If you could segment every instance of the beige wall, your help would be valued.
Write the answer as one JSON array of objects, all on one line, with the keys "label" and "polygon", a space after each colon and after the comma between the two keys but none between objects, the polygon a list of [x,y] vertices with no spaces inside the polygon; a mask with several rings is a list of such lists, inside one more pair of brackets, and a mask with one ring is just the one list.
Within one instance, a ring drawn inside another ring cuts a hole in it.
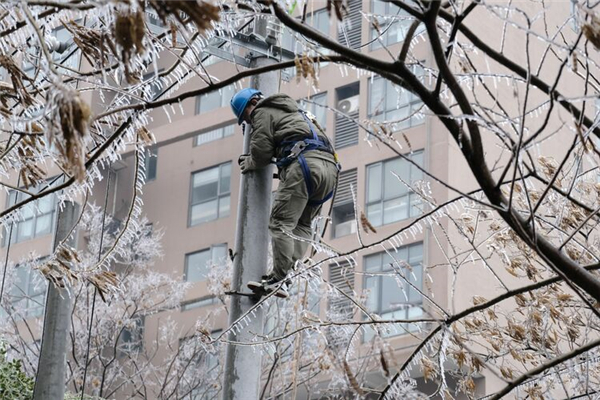
[{"label": "beige wall", "polygon": [[[163,242],[164,257],[155,264],[157,270],[183,280],[186,254],[225,242],[233,249],[240,176],[237,160],[242,148],[241,128],[237,128],[235,135],[197,147],[193,146],[194,133],[234,121],[230,109],[225,107],[203,115],[195,115],[195,99],[191,98],[182,102],[183,116],[177,107],[167,109],[171,116],[170,122],[162,109],[154,111],[148,127],[156,138],[158,151],[157,178],[144,186],[144,212],[157,228],[164,230]],[[403,242],[407,244],[421,241],[425,244],[424,264],[433,279],[430,289],[437,303],[452,312],[469,307],[473,295],[490,295],[500,290],[486,270],[468,262],[458,271],[454,302],[450,302],[452,287],[452,272],[447,268],[444,254],[449,248],[444,239],[440,250],[432,233],[423,223],[424,232]],[[462,154],[439,120],[427,117],[421,124],[405,131],[410,147],[401,136],[396,136],[404,148],[397,150],[403,153],[413,150],[425,149],[425,167],[435,177],[465,192],[476,187]],[[188,223],[191,173],[225,162],[232,162],[231,193],[231,209],[229,217],[191,227]],[[364,209],[366,165],[397,156],[394,152],[374,140],[367,142],[361,130],[358,145],[339,149],[339,156],[345,170],[357,168],[358,174],[357,198],[359,209]],[[335,64],[320,69],[319,92],[327,92],[327,105],[333,107],[336,101],[335,88],[360,81],[360,120],[367,119],[369,74],[358,76],[352,69],[346,77]],[[182,312],[176,309],[146,318],[147,341],[167,315],[180,324],[182,336],[194,329],[197,320],[207,318],[216,306],[209,306]],[[111,183],[117,190],[116,200],[110,199],[109,206],[118,218],[122,218],[132,196],[133,158],[130,152],[123,159],[124,170],[119,168],[117,181]],[[17,260],[35,248],[41,255],[50,251],[51,235],[12,245],[10,259]],[[500,24],[491,24],[476,10],[467,20],[474,31],[491,36],[503,28]],[[390,235],[411,223],[412,218],[392,224],[379,227],[377,233],[362,236],[366,246]],[[395,337],[390,343],[397,349],[396,362],[400,364],[419,341],[407,335]],[[282,82],[280,90],[298,99],[314,94],[308,82],[297,84],[293,76],[291,82]],[[326,238],[337,250],[348,251],[360,246],[354,235],[333,239],[328,234]],[[433,197],[440,203],[458,195],[431,179]],[[196,282],[186,294],[186,300],[198,299],[209,295],[206,282]],[[235,74],[235,66],[221,62],[208,68],[219,79]],[[512,94],[512,88],[503,86],[495,92],[504,104],[513,104],[512,114],[518,112],[517,102],[506,102]],[[433,64],[432,53],[420,42],[415,49],[416,57]],[[180,93],[204,86],[201,79],[194,76],[175,92]],[[502,157],[494,145],[495,139],[490,132],[484,132],[489,155]],[[522,64],[526,61],[518,46],[507,46],[505,52]],[[96,186],[94,199],[98,205],[103,202],[106,185],[105,180]],[[227,317],[223,313],[211,319],[214,329],[226,329]],[[489,392],[501,382],[487,374],[480,384]],[[441,219],[440,225],[451,232],[450,239],[458,243],[464,240],[451,228],[447,219]],[[360,252],[356,259],[361,270],[364,256],[382,250],[376,246]],[[333,137],[334,127],[334,114],[328,111],[326,129]],[[537,39],[531,42],[537,60],[545,54]],[[554,76],[558,63],[553,61],[550,68],[542,70],[544,76]],[[363,287],[363,276],[357,275],[355,279],[355,291],[360,294]],[[160,59],[160,66],[168,66],[174,60],[170,55]],[[486,69],[485,59],[474,57],[477,68]],[[363,43],[369,36],[369,26],[363,21]],[[389,56],[383,49],[372,53],[383,60]],[[559,110],[550,125],[554,127],[564,112]],[[516,32],[510,35],[510,43],[522,41]],[[565,85],[563,90],[574,93],[578,86]],[[331,23],[330,34],[335,37],[337,30],[336,23]],[[567,3],[551,2],[552,7],[568,7]],[[560,148],[560,143],[548,144],[548,150]],[[321,301],[321,315],[325,315],[326,301]],[[390,47],[391,52],[398,52],[401,43]],[[436,315],[434,309],[424,301],[425,308]],[[540,100],[540,96],[533,92],[531,101]],[[90,101],[95,105],[99,100],[96,94]],[[363,6],[366,11],[370,2],[365,0]],[[330,210],[327,202],[322,210]]]}]

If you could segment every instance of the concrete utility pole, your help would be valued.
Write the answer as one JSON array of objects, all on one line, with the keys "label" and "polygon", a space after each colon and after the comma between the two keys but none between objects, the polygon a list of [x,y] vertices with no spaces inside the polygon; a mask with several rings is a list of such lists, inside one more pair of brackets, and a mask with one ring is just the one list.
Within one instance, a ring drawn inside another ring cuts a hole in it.
[{"label": "concrete utility pole", "polygon": [[[238,208],[233,279],[232,286],[233,291],[250,292],[244,285],[250,280],[259,280],[266,272],[269,234],[268,227],[271,197],[272,177],[272,165],[264,168],[242,175]],[[253,400],[259,398],[261,375],[262,353],[249,346],[237,346],[229,344],[227,348],[224,376],[223,400]],[[233,329],[229,334],[229,341],[248,342],[258,334],[263,332],[263,314],[261,309],[248,318],[250,323],[237,334]],[[276,71],[253,77],[252,86],[267,96],[274,94],[278,91],[279,75]],[[232,295],[229,319],[229,326],[257,303],[251,297]],[[275,59],[264,56],[252,56],[251,67],[258,67],[276,63]],[[246,126],[243,149],[244,154],[249,153],[251,127]],[[257,21],[255,30],[266,31],[267,19],[263,17]]]},{"label": "concrete utility pole", "polygon": [[[65,391],[65,379],[67,346],[72,308],[72,298],[66,289],[59,289],[49,282],[45,308],[45,312],[42,341],[34,392],[34,400],[63,400]],[[57,246],[68,234],[77,220],[79,205],[71,202],[66,202],[62,210],[58,210],[57,225],[53,242],[53,250],[56,250]]]}]

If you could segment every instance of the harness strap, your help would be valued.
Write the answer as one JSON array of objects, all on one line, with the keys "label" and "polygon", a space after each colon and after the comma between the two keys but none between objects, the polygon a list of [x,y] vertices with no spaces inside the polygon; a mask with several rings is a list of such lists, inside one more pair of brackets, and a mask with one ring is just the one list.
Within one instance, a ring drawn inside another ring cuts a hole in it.
[{"label": "harness strap", "polygon": [[323,143],[324,145],[324,142],[319,139],[315,129],[314,125],[311,120],[307,117],[306,113],[302,112],[302,110],[299,110],[299,111],[309,126],[309,128],[313,136],[313,139],[314,141],[319,143],[319,144]]},{"label": "harness strap", "polygon": [[302,110],[298,110],[306,121],[312,134],[312,139],[305,139],[297,141],[283,141],[281,144],[286,146],[288,152],[297,142],[304,142],[306,146],[304,148],[297,156],[289,155],[284,157],[276,162],[276,165],[280,168],[287,166],[296,158],[297,158],[300,164],[307,190],[308,198],[308,206],[315,207],[321,205],[334,196],[335,188],[330,192],[321,200],[310,200],[314,193],[313,183],[310,174],[310,170],[303,153],[310,150],[325,150],[335,155],[335,154],[329,142],[326,142],[318,137],[315,126],[312,122]]},{"label": "harness strap", "polygon": [[309,200],[311,196],[312,197],[314,190],[311,177],[310,176],[310,169],[303,154],[301,154],[298,158],[304,178],[306,184]]}]

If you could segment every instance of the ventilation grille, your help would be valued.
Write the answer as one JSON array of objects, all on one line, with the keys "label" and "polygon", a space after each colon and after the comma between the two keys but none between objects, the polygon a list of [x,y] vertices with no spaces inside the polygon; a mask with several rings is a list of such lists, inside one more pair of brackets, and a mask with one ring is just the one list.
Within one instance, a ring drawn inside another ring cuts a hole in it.
[{"label": "ventilation grille", "polygon": [[353,202],[352,191],[352,186],[356,191],[357,183],[357,168],[352,170],[344,171],[340,174],[338,184],[337,190],[335,196],[333,207],[335,207]]},{"label": "ventilation grille", "polygon": [[[329,268],[329,282],[336,287],[349,296],[353,296],[354,282],[354,270],[347,268],[349,264],[332,264]],[[353,318],[353,302],[333,288],[334,292],[329,297],[329,317],[333,320],[341,321],[342,320],[349,320]],[[351,338],[351,331],[345,330],[338,326],[331,326],[327,328],[326,335],[328,343],[328,347],[333,350],[341,350],[345,348],[349,345]]]},{"label": "ventilation grille", "polygon": [[351,297],[354,296],[354,270],[348,267],[349,264],[332,264],[329,269],[329,282],[339,290],[335,290],[329,299],[329,311],[334,314],[339,318],[351,319],[353,315],[353,310],[354,304],[350,299],[339,292],[340,291]]},{"label": "ventilation grille", "polygon": [[361,12],[362,8],[362,0],[349,0],[348,5],[349,15],[345,18],[343,27],[339,30],[338,37],[339,42],[353,49],[359,49],[361,42],[361,28],[362,16]]},{"label": "ventilation grille", "polygon": [[358,144],[358,125],[354,120],[358,119],[358,112],[356,112],[347,116],[338,114],[336,114],[335,137],[335,148],[338,149]]}]

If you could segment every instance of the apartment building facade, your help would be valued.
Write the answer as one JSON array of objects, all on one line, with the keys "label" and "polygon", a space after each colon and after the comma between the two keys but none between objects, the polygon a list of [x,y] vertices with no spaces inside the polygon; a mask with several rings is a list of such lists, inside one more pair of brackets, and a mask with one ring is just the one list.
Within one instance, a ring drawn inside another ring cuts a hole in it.
[{"label": "apartment building facade", "polygon": [[[323,278],[351,295],[366,296],[366,307],[384,319],[412,319],[436,314],[421,292],[434,298],[441,307],[449,307],[450,271],[430,266],[445,264],[443,252],[425,225],[414,225],[394,249],[384,239],[409,226],[427,209],[420,197],[400,181],[410,184],[429,179],[414,163],[437,178],[462,188],[469,188],[472,183],[464,174],[464,161],[440,121],[430,116],[418,98],[377,76],[331,63],[320,65],[318,84],[302,79],[297,83],[294,71],[281,71],[280,91],[289,95],[315,115],[334,143],[343,168],[334,202],[324,204],[323,213],[330,211],[331,222],[323,239],[335,249],[350,254],[357,265],[349,265],[344,261],[322,264]],[[228,249],[233,249],[241,174],[236,162],[242,149],[242,129],[237,125],[229,106],[229,100],[237,88],[231,86],[216,92],[183,101],[179,106],[184,112],[171,115],[160,109],[153,112],[148,128],[156,138],[156,143],[148,148],[146,163],[146,183],[143,189],[144,213],[156,228],[164,231],[162,242],[164,257],[156,262],[155,269],[192,284],[179,309],[145,317],[141,329],[146,341],[158,329],[165,314],[177,322],[183,332],[193,332],[198,320],[208,318],[221,302],[209,291],[209,264],[221,262],[228,257]],[[394,54],[399,52],[411,20],[381,18],[376,29],[362,14],[403,15],[397,7],[385,1],[349,0],[349,17],[343,27],[327,14],[325,2],[311,2],[306,23],[347,46],[382,59],[389,59],[386,47]],[[56,208],[53,197],[42,201],[14,227],[10,258],[16,261],[34,248],[43,256],[51,250]],[[110,170],[114,188],[107,209],[119,220],[126,212],[133,188],[133,153],[125,152],[121,161]],[[10,292],[13,300],[30,302],[27,318],[42,317],[44,292],[34,271],[19,270],[19,286]],[[419,341],[414,335],[416,326],[400,325],[397,330],[386,333],[398,363],[407,357]],[[332,313],[342,314],[350,306],[345,299],[328,299],[324,295],[311,311],[325,319]],[[383,143],[369,132],[367,121],[396,121],[394,139]],[[237,66],[211,56],[206,68],[215,78],[223,79],[236,73]],[[467,305],[475,291],[487,290],[483,279],[479,277],[461,287],[464,292],[455,295],[460,306]],[[394,268],[394,258],[410,266],[410,286],[385,274]],[[423,37],[413,48],[413,53],[424,66],[433,64],[433,56]],[[356,210],[363,212],[377,232],[361,233],[362,243],[357,239],[358,230]],[[478,393],[490,392],[499,382],[496,377],[484,374],[476,383]],[[227,314],[221,313],[211,318],[210,330],[217,333],[227,328]],[[452,192],[439,185],[432,185],[432,196],[440,203],[452,198]],[[284,29],[281,45],[293,51],[302,50],[296,39]],[[200,78],[190,78],[177,92],[182,92],[205,85]],[[385,385],[386,378],[375,370],[367,376],[374,387]],[[414,71],[431,85],[431,77],[423,67],[415,64]],[[99,202],[106,187],[106,180],[97,184],[95,196]],[[166,68],[173,59],[166,54],[159,62],[159,68]],[[434,390],[416,374],[419,385],[424,391]],[[366,331],[361,339],[366,345],[374,334]],[[398,152],[413,160],[413,164],[398,156]],[[92,105],[101,103],[101,98],[93,96]],[[363,318],[358,313],[348,318]],[[6,205],[16,201],[6,198]],[[378,244],[381,240],[388,251]]]}]

